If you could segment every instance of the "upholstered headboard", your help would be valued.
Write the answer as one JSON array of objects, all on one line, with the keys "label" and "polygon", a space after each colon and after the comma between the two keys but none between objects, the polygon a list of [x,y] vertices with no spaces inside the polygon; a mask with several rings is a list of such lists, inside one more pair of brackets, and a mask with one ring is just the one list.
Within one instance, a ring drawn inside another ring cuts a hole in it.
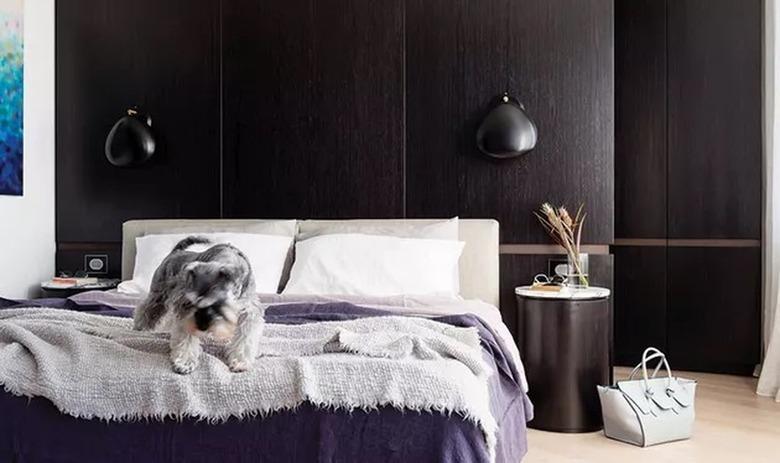
[{"label": "upholstered headboard", "polygon": [[[496,306],[499,304],[499,223],[491,219],[459,219],[459,239],[466,243],[459,265],[461,295],[467,299],[479,299]],[[254,225],[270,222],[266,220],[249,220],[216,219],[212,220],[134,220],[123,223],[122,274],[123,281],[132,278],[135,259],[135,238],[145,235],[178,232],[185,230],[189,232],[239,232],[251,230]],[[395,224],[401,227],[412,222],[420,224],[434,223],[438,220],[418,219],[374,219],[358,221],[369,224],[380,224],[384,227],[391,227]],[[300,229],[305,231],[309,227],[338,223],[342,221],[312,221],[298,221]],[[286,234],[284,229],[280,229],[278,234]]]}]

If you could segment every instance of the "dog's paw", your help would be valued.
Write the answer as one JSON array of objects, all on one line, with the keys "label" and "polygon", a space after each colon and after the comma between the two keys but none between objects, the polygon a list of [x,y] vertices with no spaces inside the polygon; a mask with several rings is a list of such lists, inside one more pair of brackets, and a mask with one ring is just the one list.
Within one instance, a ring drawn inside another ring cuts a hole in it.
[{"label": "dog's paw", "polygon": [[235,358],[229,360],[228,365],[231,372],[238,373],[247,371],[249,368],[249,363],[245,360]]},{"label": "dog's paw", "polygon": [[179,358],[172,360],[173,368],[174,372],[179,374],[186,375],[192,373],[198,365],[197,359],[187,359]]}]

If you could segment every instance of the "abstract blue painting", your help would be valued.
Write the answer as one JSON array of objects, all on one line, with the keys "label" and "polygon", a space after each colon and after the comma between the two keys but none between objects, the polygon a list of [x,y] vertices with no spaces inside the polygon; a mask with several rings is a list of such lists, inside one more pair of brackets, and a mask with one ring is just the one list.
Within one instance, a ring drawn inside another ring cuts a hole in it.
[{"label": "abstract blue painting", "polygon": [[8,195],[21,196],[23,192],[23,66],[24,61],[23,44],[23,0],[0,0],[0,195]]}]

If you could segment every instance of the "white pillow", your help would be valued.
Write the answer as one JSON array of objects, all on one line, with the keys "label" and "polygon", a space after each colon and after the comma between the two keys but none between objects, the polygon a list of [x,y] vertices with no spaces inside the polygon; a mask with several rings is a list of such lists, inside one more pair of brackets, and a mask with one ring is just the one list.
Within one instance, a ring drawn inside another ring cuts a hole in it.
[{"label": "white pillow", "polygon": [[[285,236],[241,233],[185,233],[183,234],[153,234],[136,238],[136,250],[133,280],[120,283],[118,291],[133,294],[149,292],[153,274],[165,258],[179,241],[189,236],[195,235],[208,237],[215,243],[230,243],[242,251],[246,256],[251,266],[255,277],[257,293],[276,293],[293,237]],[[194,251],[203,251],[210,245],[194,245],[190,249]]]},{"label": "white pillow", "polygon": [[[296,240],[300,241],[309,239],[318,236],[336,234],[356,234],[390,236],[405,238],[450,240],[459,241],[459,217],[454,218],[435,221],[423,220],[396,220],[390,225],[385,220],[377,219],[331,220],[305,220],[299,222],[299,228]],[[459,293],[460,278],[459,269],[456,265],[452,275],[455,293]]]},{"label": "white pillow", "polygon": [[315,294],[377,296],[406,295],[434,295],[457,296],[458,290],[453,279],[464,244],[460,241],[404,238],[357,234],[334,234],[318,236],[296,243],[296,255],[289,281],[282,294],[308,295]]},{"label": "white pillow", "polygon": [[439,221],[396,220],[390,225],[384,220],[369,219],[343,220],[307,220],[299,222],[299,229],[297,237],[299,241],[308,239],[318,236],[334,234],[356,234],[390,236],[407,238],[452,240],[458,241],[459,237],[459,220],[457,216],[453,218]]}]

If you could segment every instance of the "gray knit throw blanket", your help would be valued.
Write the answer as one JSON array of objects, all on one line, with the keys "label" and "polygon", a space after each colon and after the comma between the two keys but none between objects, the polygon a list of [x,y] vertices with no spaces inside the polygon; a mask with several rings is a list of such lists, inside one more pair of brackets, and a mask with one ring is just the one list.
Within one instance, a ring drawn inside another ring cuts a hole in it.
[{"label": "gray knit throw blanket", "polygon": [[170,368],[168,334],[132,331],[132,320],[53,309],[31,308],[0,310],[0,383],[6,391],[23,396],[42,396],[53,402],[62,412],[78,417],[116,420],[193,417],[217,422],[231,417],[264,416],[278,410],[293,409],[305,400],[321,408],[371,410],[381,406],[449,414],[456,413],[482,428],[490,454],[494,455],[496,422],[490,411],[487,377],[491,371],[481,357],[480,342],[476,328],[461,328],[421,318],[386,316],[334,322],[320,322],[298,325],[266,324],[260,348],[261,354],[251,371],[232,374],[222,360],[224,346],[205,344],[199,367],[189,376],[178,375]]}]

